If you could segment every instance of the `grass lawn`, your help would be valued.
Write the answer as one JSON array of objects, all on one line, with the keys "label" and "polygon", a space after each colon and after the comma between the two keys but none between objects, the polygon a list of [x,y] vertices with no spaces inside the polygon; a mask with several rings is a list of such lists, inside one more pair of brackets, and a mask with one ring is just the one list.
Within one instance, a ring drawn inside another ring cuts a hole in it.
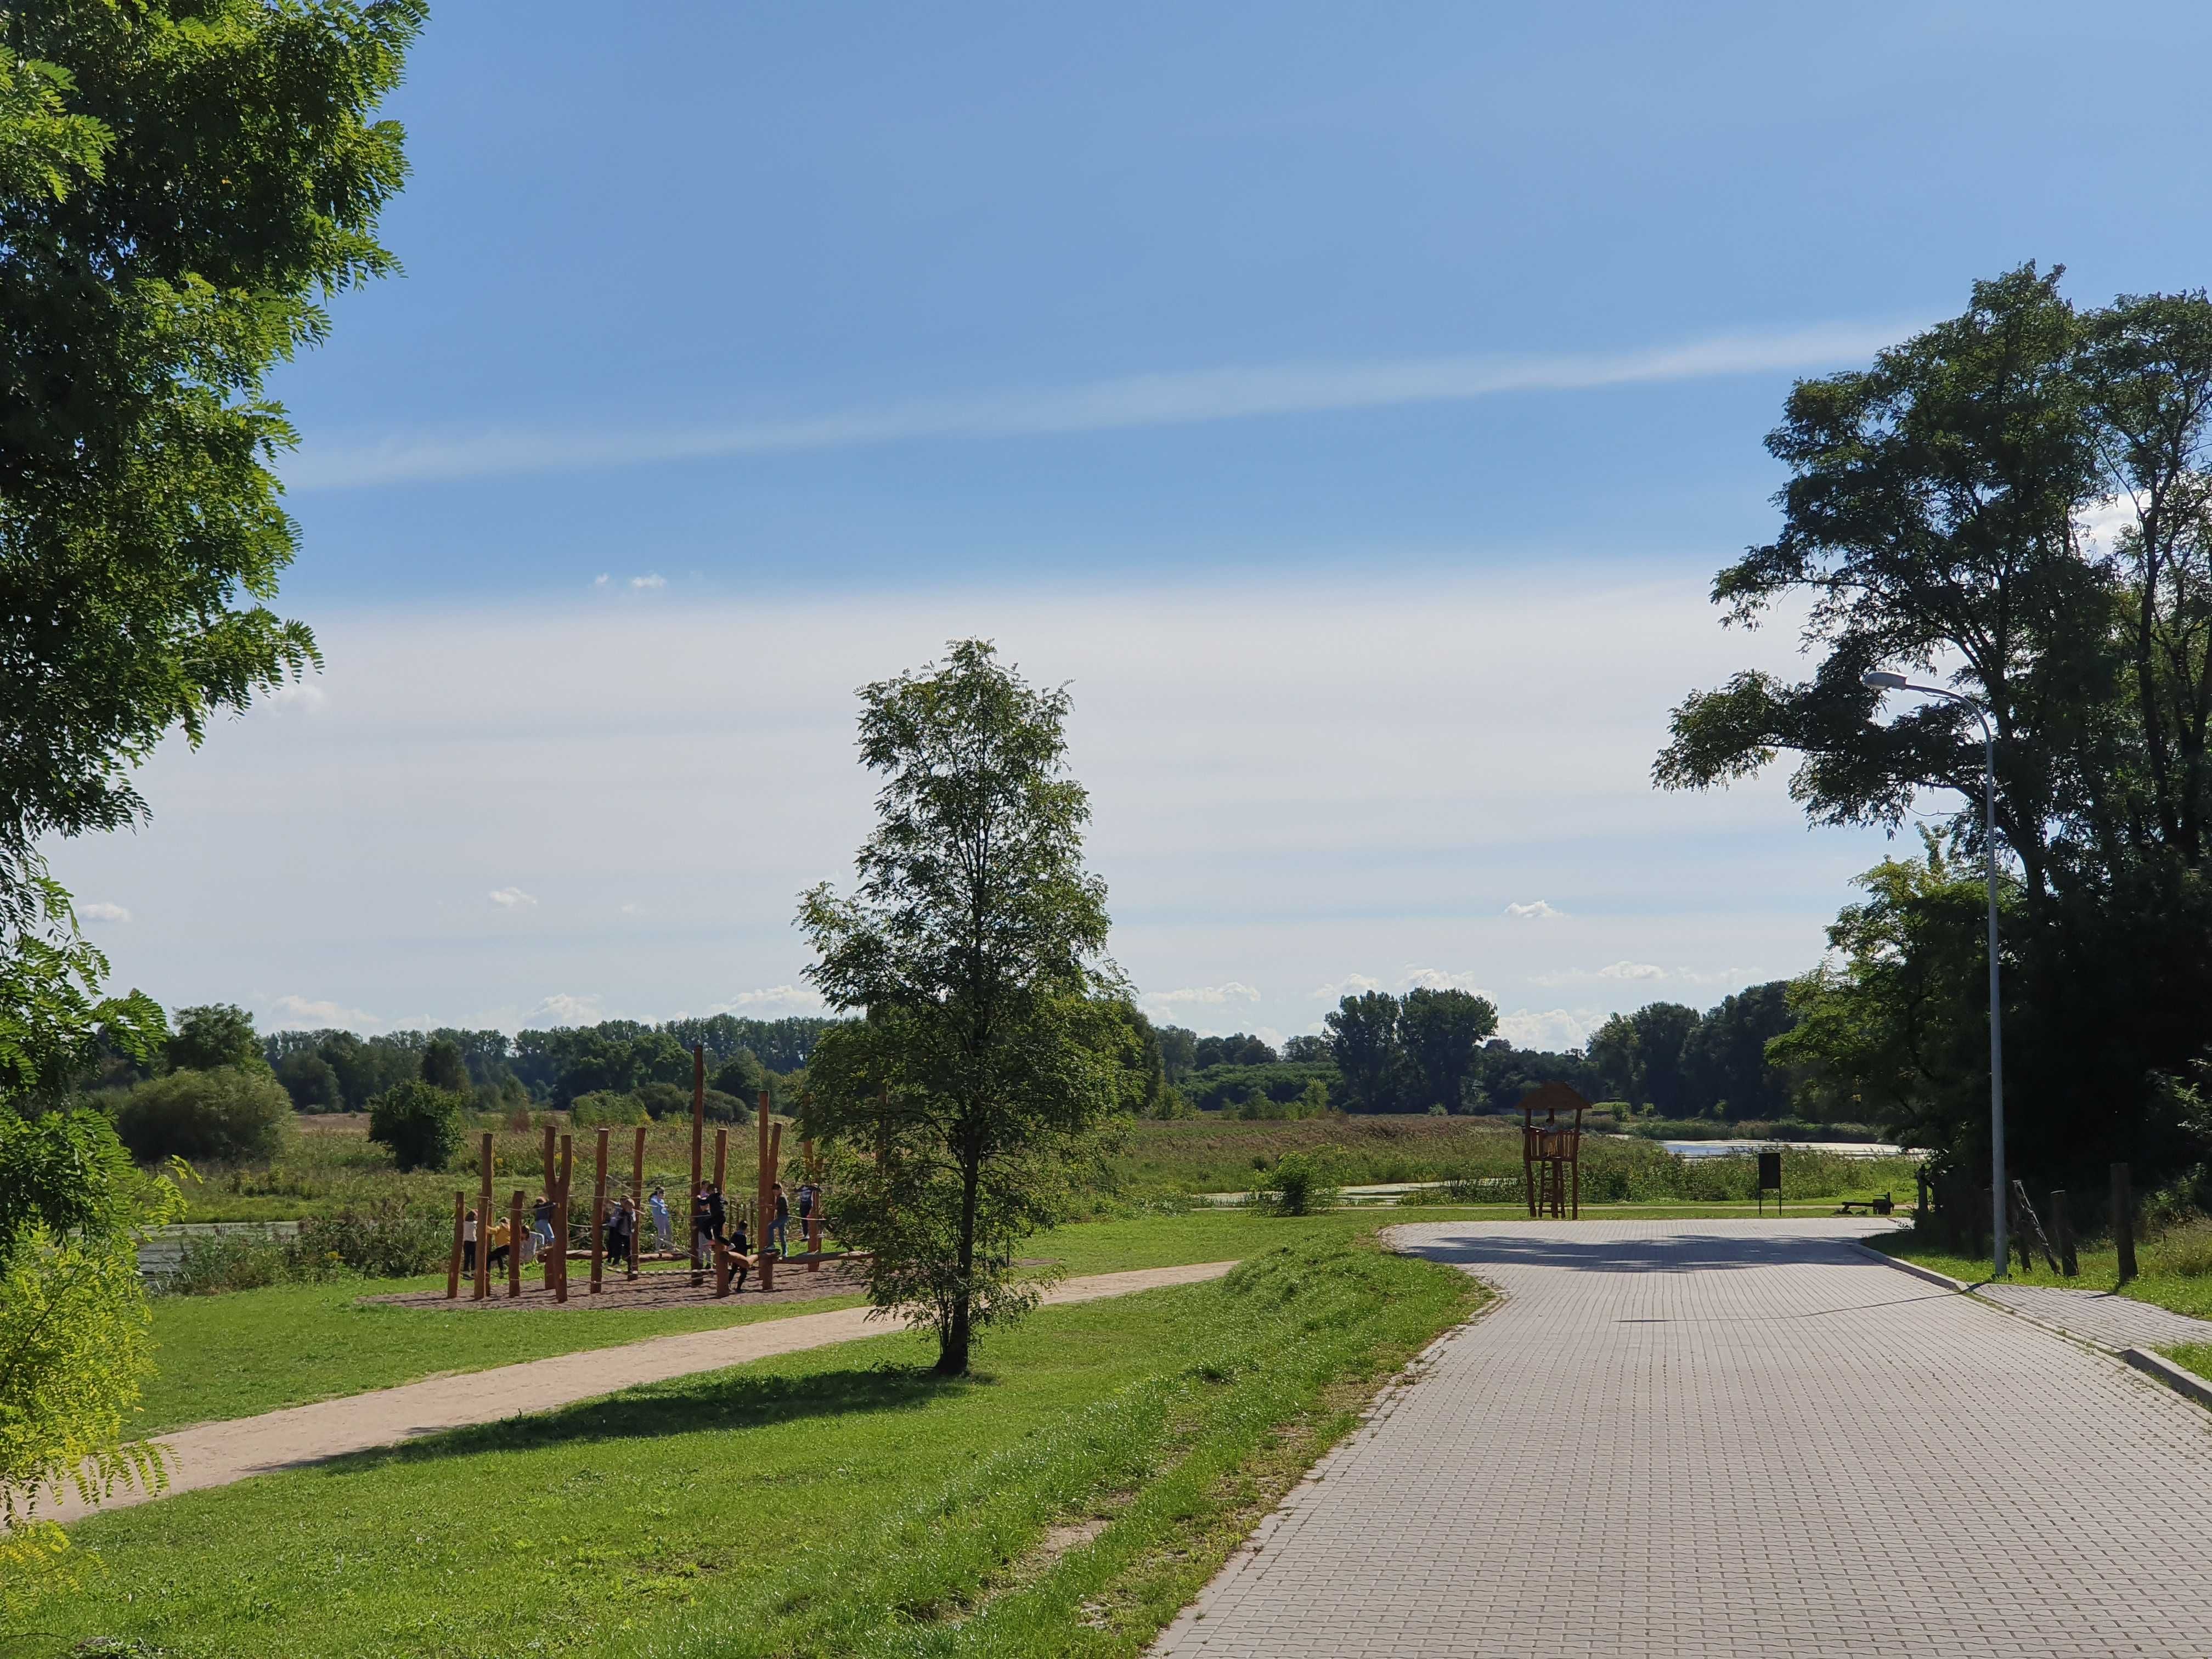
[{"label": "grass lawn", "polygon": [[[154,1436],[195,1423],[225,1419],[410,1382],[441,1373],[473,1370],[642,1339],[853,1306],[859,1297],[764,1306],[739,1297],[714,1306],[655,1310],[592,1309],[581,1293],[568,1312],[473,1313],[360,1304],[364,1293],[442,1286],[443,1278],[276,1287],[221,1295],[157,1299],[154,1305],[158,1373],[148,1387],[137,1432]],[[1360,1238],[1392,1222],[1508,1218],[1526,1213],[1516,1206],[1367,1208],[1291,1221],[1242,1210],[1199,1211],[1066,1226],[1025,1243],[1024,1255],[1055,1259],[1073,1275],[1247,1258],[1294,1236],[1317,1234],[1340,1240]],[[1591,1218],[1754,1216],[1752,1204],[1586,1206]],[[1823,1213],[1832,1206],[1792,1206],[1792,1213]]]},{"label": "grass lawn", "polygon": [[981,1347],[975,1376],[949,1382],[927,1375],[925,1340],[903,1333],[630,1391],[549,1415],[489,1426],[116,1512],[71,1529],[103,1562],[79,1590],[35,1604],[7,1652],[31,1656],[103,1651],[198,1659],[221,1656],[704,1656],[1127,1655],[1137,1654],[1314,1457],[1346,1431],[1378,1380],[1476,1305],[1480,1288],[1456,1271],[1384,1254],[1329,1218],[1284,1229],[1229,1279],[1042,1312]]},{"label": "grass lawn", "polygon": [[[2119,1281],[2116,1253],[2108,1243],[2077,1249],[2078,1277],[2069,1279],[2052,1271],[2039,1256],[2030,1269],[2021,1269],[2016,1253],[2011,1260],[2010,1278],[2015,1281],[2115,1293],[2194,1316],[2212,1319],[2212,1276],[2197,1265],[2198,1251],[2154,1237],[2138,1243],[2138,1276],[2124,1285]],[[1960,1257],[1935,1245],[1918,1243],[1910,1231],[1869,1241],[1885,1251],[1974,1285],[1990,1279],[1993,1263],[1987,1256]],[[2185,1262],[2195,1270],[2183,1271]]]}]

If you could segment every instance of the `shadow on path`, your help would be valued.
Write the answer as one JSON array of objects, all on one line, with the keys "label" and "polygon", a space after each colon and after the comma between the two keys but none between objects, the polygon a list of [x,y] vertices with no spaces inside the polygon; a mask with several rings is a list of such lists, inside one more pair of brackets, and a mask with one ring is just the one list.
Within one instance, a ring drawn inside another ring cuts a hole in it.
[{"label": "shadow on path", "polygon": [[1408,1254],[1452,1265],[1526,1266],[1607,1273],[1684,1273],[1800,1265],[1875,1267],[1850,1240],[1817,1237],[1757,1237],[1684,1233],[1650,1238],[1574,1240],[1522,1234],[1475,1235],[1408,1239],[1400,1246]]}]

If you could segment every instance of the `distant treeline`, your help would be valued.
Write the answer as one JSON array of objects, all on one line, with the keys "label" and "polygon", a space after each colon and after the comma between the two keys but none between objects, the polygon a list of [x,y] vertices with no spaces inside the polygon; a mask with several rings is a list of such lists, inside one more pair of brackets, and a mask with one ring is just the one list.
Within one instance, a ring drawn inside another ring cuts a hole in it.
[{"label": "distant treeline", "polygon": [[471,1088],[481,1106],[540,1104],[565,1109],[581,1096],[608,1094],[644,1096],[649,1085],[690,1089],[695,1042],[705,1047],[711,1087],[750,1106],[763,1089],[780,1100],[793,1075],[803,1072],[820,1034],[836,1022],[820,1017],[759,1020],[724,1015],[650,1024],[612,1019],[592,1026],[522,1030],[511,1038],[505,1032],[447,1028],[361,1036],[342,1030],[286,1030],[264,1037],[262,1054],[302,1111],[358,1111],[394,1085],[421,1077],[423,1054],[434,1042],[449,1042],[458,1050]]},{"label": "distant treeline", "polygon": [[1208,1037],[1172,1024],[1152,1028],[1164,1082],[1184,1108],[1251,1115],[1304,1115],[1307,1111],[1490,1113],[1511,1111],[1528,1090],[1544,1082],[1565,1082],[1593,1102],[1616,1101],[1672,1119],[1772,1120],[1792,1113],[1818,1120],[1852,1103],[1822,1101],[1801,1079],[1767,1060],[1766,1044],[1796,1027],[1784,981],[1750,987],[1703,1013],[1686,1005],[1662,1002],[1607,1019],[1584,1048],[1560,1052],[1519,1048],[1496,1035],[1497,1011],[1486,1000],[1462,991],[1417,989],[1400,998],[1379,991],[1344,998],[1327,1018],[1324,1034],[1292,1037],[1278,1047],[1248,1033]]}]

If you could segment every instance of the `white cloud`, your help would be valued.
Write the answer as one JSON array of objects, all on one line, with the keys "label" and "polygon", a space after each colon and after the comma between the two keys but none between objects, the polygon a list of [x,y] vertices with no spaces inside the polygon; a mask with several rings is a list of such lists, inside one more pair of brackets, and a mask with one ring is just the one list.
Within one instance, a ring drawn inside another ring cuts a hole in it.
[{"label": "white cloud", "polygon": [[295,712],[311,714],[322,711],[327,702],[326,693],[320,686],[303,681],[288,683],[280,686],[262,700],[263,705],[276,713]]},{"label": "white cloud", "polygon": [[666,586],[666,578],[658,574],[647,574],[631,577],[629,585],[632,590],[657,590]]},{"label": "white cloud", "polygon": [[264,1022],[270,1030],[315,1030],[336,1028],[363,1032],[380,1029],[386,1022],[361,1009],[345,1007],[333,1000],[305,999],[294,994],[278,996],[267,1005],[268,1015]]},{"label": "white cloud", "polygon": [[635,902],[625,902],[618,907],[618,914],[625,915],[636,915],[644,914],[642,908]]},{"label": "white cloud", "polygon": [[124,906],[106,902],[90,902],[74,905],[75,914],[81,919],[114,923],[128,923],[131,919],[131,912]]},{"label": "white cloud", "polygon": [[1453,973],[1433,968],[1409,969],[1401,978],[1398,988],[1401,991],[1419,988],[1435,990],[1455,989],[1485,996],[1489,994],[1483,988],[1483,976],[1474,973]]},{"label": "white cloud", "polygon": [[1187,1005],[1219,1006],[1234,1001],[1259,1001],[1262,994],[1255,988],[1238,981],[1231,981],[1218,986],[1190,988],[1170,991],[1142,994],[1139,1000],[1167,1006]]},{"label": "white cloud", "polygon": [[596,588],[603,588],[607,586],[611,580],[611,575],[606,573],[601,573],[595,577],[592,585]]},{"label": "white cloud", "polygon": [[1500,1017],[1498,1033],[1519,1048],[1557,1052],[1580,1047],[1601,1015],[1587,1010],[1576,1011],[1557,1008],[1547,1011],[1521,1010]]},{"label": "white cloud", "polygon": [[522,1028],[594,1024],[608,1017],[603,1011],[604,999],[599,994],[555,994],[542,999],[521,1024]]},{"label": "white cloud", "polygon": [[1597,969],[1595,976],[1605,979],[1643,981],[1661,980],[1668,976],[1666,969],[1659,965],[1620,960]]},{"label": "white cloud", "polygon": [[536,897],[515,886],[511,885],[490,891],[487,896],[491,902],[505,909],[516,910],[535,907],[538,902]]},{"label": "white cloud", "polygon": [[1345,995],[1355,995],[1383,989],[1384,986],[1382,981],[1363,975],[1352,974],[1341,980],[1319,986],[1308,994],[1310,998],[1334,1001],[1340,1000]]},{"label": "white cloud", "polygon": [[1286,1040],[1285,1034],[1273,1026],[1262,1024],[1255,1027],[1250,1034],[1279,1052]]},{"label": "white cloud", "polygon": [[1622,352],[1510,356],[1453,355],[1363,362],[1307,362],[1142,374],[1077,386],[916,400],[872,409],[664,430],[498,430],[424,434],[343,447],[310,445],[283,465],[285,483],[296,489],[574,470],[739,455],[809,451],[915,440],[1021,437],[1460,401],[1513,392],[1572,391],[1820,368],[1865,360],[1915,325],[1897,320],[1878,324],[1832,323],[1782,331],[1740,333]]},{"label": "white cloud", "polygon": [[828,1006],[821,995],[811,987],[788,983],[740,992],[728,1000],[711,1006],[709,1013],[734,1013],[757,1018],[783,1014],[807,1014],[825,1012]]},{"label": "white cloud", "polygon": [[1504,915],[1522,920],[1545,920],[1563,918],[1568,914],[1543,900],[1540,899],[1532,902],[1510,903],[1504,907]]}]

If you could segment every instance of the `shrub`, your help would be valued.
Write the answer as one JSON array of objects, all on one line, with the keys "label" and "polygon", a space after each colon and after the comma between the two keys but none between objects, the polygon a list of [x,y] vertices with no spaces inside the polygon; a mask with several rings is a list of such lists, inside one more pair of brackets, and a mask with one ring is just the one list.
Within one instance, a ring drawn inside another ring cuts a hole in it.
[{"label": "shrub", "polygon": [[316,1258],[334,1260],[350,1270],[372,1278],[405,1278],[432,1272],[444,1266],[450,1253],[451,1218],[443,1213],[410,1208],[403,1202],[387,1200],[331,1216],[315,1218],[302,1223],[298,1241],[301,1251]]},{"label": "shrub", "polygon": [[569,1121],[572,1128],[629,1126],[647,1122],[650,1118],[645,1105],[635,1096],[611,1091],[599,1091],[577,1097],[571,1103]]},{"label": "shrub", "polygon": [[388,1146],[402,1172],[418,1169],[437,1170],[447,1169],[465,1139],[462,1097],[416,1081],[398,1084],[371,1103],[369,1139]]},{"label": "shrub", "polygon": [[304,1113],[327,1113],[343,1109],[343,1096],[336,1071],[321,1054],[313,1050],[304,1050],[287,1056],[276,1065],[276,1074],[289,1093],[296,1109]]},{"label": "shrub", "polygon": [[181,1071],[136,1085],[125,1094],[116,1112],[116,1132],[142,1164],[173,1157],[222,1163],[266,1162],[280,1152],[293,1110],[290,1096],[265,1068],[254,1070],[227,1066],[207,1071]]},{"label": "shrub", "polygon": [[1259,1194],[1261,1206],[1272,1214],[1281,1216],[1304,1216],[1330,1208],[1338,1200],[1339,1192],[1328,1181],[1320,1159],[1300,1151],[1285,1154],[1261,1185]]},{"label": "shrub", "polygon": [[321,1275],[315,1274],[307,1261],[295,1260],[298,1254],[289,1242],[252,1234],[191,1237],[185,1242],[175,1269],[157,1281],[161,1292],[172,1295],[204,1295],[257,1289],[319,1276],[329,1278],[339,1268],[333,1261]]}]

